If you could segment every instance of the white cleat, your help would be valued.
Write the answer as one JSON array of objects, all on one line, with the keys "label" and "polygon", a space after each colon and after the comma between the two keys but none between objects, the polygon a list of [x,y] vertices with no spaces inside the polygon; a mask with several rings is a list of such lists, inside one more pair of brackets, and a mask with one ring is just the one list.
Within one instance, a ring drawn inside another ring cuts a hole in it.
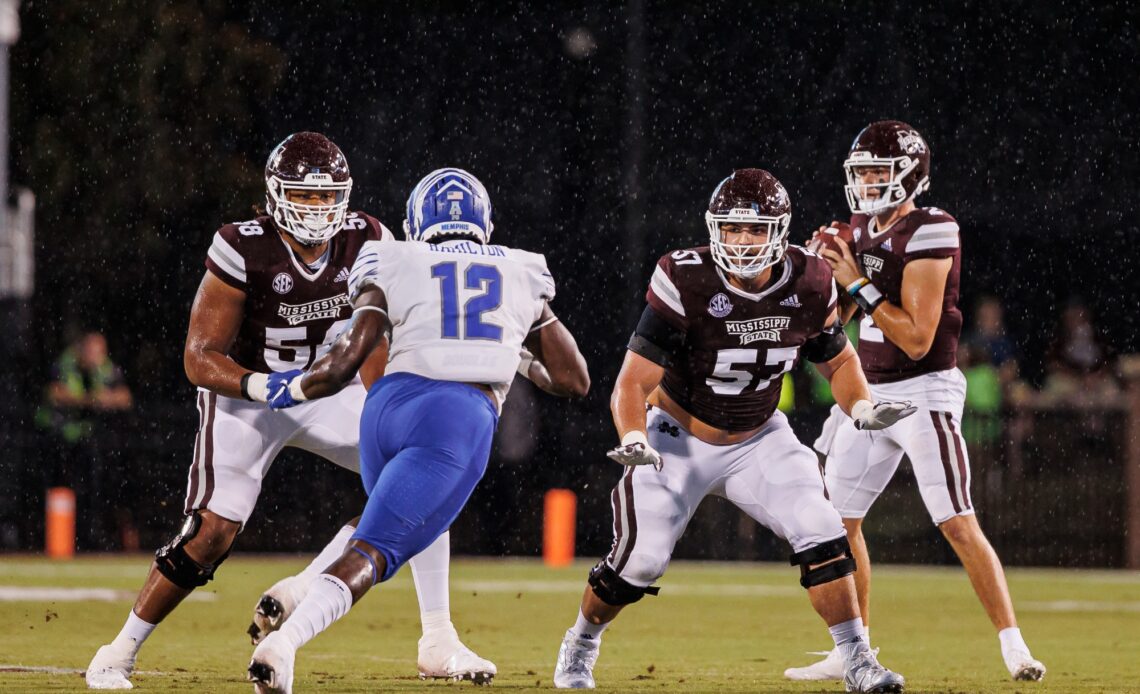
[{"label": "white cleat", "polygon": [[89,689],[108,690],[120,690],[133,689],[133,684],[128,680],[134,669],[136,656],[125,652],[110,643],[99,648],[85,672],[85,681]]},{"label": "white cleat", "polygon": [[600,651],[600,640],[580,638],[568,629],[561,644],[553,680],[556,688],[563,689],[595,689],[593,670]]},{"label": "white cleat", "polygon": [[853,651],[847,661],[844,676],[845,691],[850,692],[858,692],[864,694],[897,694],[903,692],[905,687],[905,679],[899,674],[889,670],[878,663],[875,653],[864,644],[859,644]]},{"label": "white cleat", "polygon": [[1038,681],[1042,680],[1046,672],[1046,667],[1039,661],[1035,659],[1028,653],[1023,651],[1012,654],[1007,662],[1007,666],[1011,674],[1012,679],[1016,681]]},{"label": "white cleat", "polygon": [[419,640],[417,666],[420,679],[446,679],[454,681],[470,681],[477,685],[490,685],[497,672],[497,668],[492,662],[477,655],[461,642],[453,626],[448,628],[436,630],[422,636]]},{"label": "white cleat", "polygon": [[812,681],[839,680],[843,679],[845,668],[844,660],[838,648],[834,648],[830,651],[818,652],[810,652],[809,655],[825,655],[824,659],[807,666],[787,668],[784,672],[785,678],[798,681]]},{"label": "white cleat", "polygon": [[295,651],[281,635],[275,632],[264,638],[254,651],[248,670],[247,679],[254,683],[254,694],[291,694],[292,690],[295,656]]},{"label": "white cleat", "polygon": [[262,594],[255,606],[252,622],[247,631],[253,644],[257,645],[268,635],[281,627],[307,593],[309,583],[298,576],[291,576],[280,580]]}]

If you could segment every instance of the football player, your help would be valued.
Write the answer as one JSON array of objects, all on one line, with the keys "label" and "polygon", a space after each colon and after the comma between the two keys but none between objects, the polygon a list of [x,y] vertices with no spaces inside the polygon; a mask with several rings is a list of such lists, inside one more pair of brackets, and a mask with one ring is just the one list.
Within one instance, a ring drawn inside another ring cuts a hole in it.
[{"label": "football player", "polygon": [[[301,132],[287,138],[272,151],[265,169],[267,213],[249,221],[225,225],[214,236],[206,258],[206,271],[193,304],[184,357],[187,376],[198,388],[199,427],[184,508],[186,519],[180,533],[160,550],[122,630],[112,642],[99,648],[86,671],[86,683],[92,689],[128,689],[138,650],[158,624],[194,589],[206,584],[227,557],[234,540],[251,513],[268,469],[284,446],[308,450],[354,472],[359,472],[358,422],[366,391],[358,379],[334,397],[280,414],[266,410],[268,372],[307,367],[325,353],[352,317],[347,292],[348,272],[366,241],[393,237],[374,217],[348,210],[352,179],[342,151],[321,133]],[[495,666],[462,645],[450,620],[447,578],[449,552],[446,534],[414,561],[424,634],[419,647],[419,671],[423,676],[483,678],[495,675]],[[344,527],[301,575],[259,601],[261,627],[250,627],[255,641],[304,595],[311,580],[345,549],[355,521]]]},{"label": "football player", "polygon": [[607,455],[628,467],[612,492],[614,539],[611,551],[590,573],[576,623],[566,632],[558,656],[553,682],[557,688],[594,688],[593,672],[603,632],[624,607],[658,591],[652,584],[664,574],[675,544],[704,496],[722,496],[791,544],[791,564],[801,568],[801,583],[843,654],[848,692],[902,692],[904,678],[882,667],[865,643],[851,572],[855,569],[841,520],[827,499],[814,453],[796,439],[785,416],[777,410],[783,375],[802,357],[820,365],[844,411],[860,430],[879,430],[914,412],[905,402],[873,402],[856,355],[838,323],[836,291],[829,267],[819,256],[788,244],[791,204],[786,190],[774,176],[761,169],[740,169],[719,183],[705,213],[710,245],[671,252],[660,259],[650,281],[646,307],[632,337],[610,402],[620,444]]},{"label": "football player", "polygon": [[[873,436],[850,425],[836,407],[814,447],[826,457],[826,482],[832,502],[842,517],[858,568],[855,575],[863,623],[869,626],[870,560],[861,529],[863,518],[894,474],[904,453],[909,458],[927,511],[959,557],[990,620],[997,630],[1004,662],[1014,680],[1041,680],[1046,667],[1032,656],[1018,628],[1002,566],[977,521],[970,493],[970,472],[967,448],[960,432],[966,387],[964,375],[955,367],[962,318],[958,307],[961,255],[959,225],[949,213],[935,207],[916,207],[915,198],[930,186],[930,152],[927,142],[914,128],[898,120],[871,123],[859,133],[844,164],[854,252],[844,242],[822,251],[845,295],[852,299],[843,312],[845,320],[861,312],[858,352],[872,393],[878,398],[911,400],[920,413],[888,431]],[[833,651],[822,662],[785,672],[790,679],[830,679],[843,675],[840,656]]]},{"label": "football player", "polygon": [[[431,544],[455,519],[485,471],[501,405],[515,373],[522,369],[546,391],[567,396],[584,397],[590,384],[585,362],[570,334],[547,305],[555,296],[554,282],[542,255],[491,244],[491,203],[481,182],[461,169],[441,169],[426,176],[410,194],[405,229],[409,242],[371,241],[364,245],[349,278],[354,319],[329,352],[308,370],[272,374],[268,382],[270,407],[285,409],[315,398],[332,397],[348,384],[367,359],[388,359],[385,375],[371,387],[360,419],[362,479],[369,499],[347,550],[321,573],[289,619],[256,647],[247,673],[257,692],[291,692],[296,650],[345,614],[375,584],[390,579],[409,558]],[[520,362],[520,351],[525,344],[534,359]],[[385,332],[392,331],[390,350],[385,348]]]}]

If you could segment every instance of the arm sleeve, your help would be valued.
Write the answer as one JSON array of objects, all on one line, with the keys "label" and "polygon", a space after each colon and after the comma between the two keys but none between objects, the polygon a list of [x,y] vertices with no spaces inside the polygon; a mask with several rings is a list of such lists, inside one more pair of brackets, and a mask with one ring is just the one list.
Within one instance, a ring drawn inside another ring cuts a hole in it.
[{"label": "arm sleeve", "polygon": [[647,303],[657,315],[679,330],[684,331],[688,329],[688,320],[680,291],[675,280],[675,266],[669,254],[660,258],[651,277],[646,296]]},{"label": "arm sleeve", "polygon": [[821,363],[829,361],[840,354],[849,341],[841,323],[837,321],[826,327],[818,334],[806,340],[800,352],[805,359],[814,363]]},{"label": "arm sleeve", "polygon": [[918,227],[907,243],[905,251],[905,258],[907,262],[918,259],[927,258],[950,258],[958,254],[960,249],[959,226],[955,220],[944,213],[931,215],[927,222]]},{"label": "arm sleeve", "polygon": [[239,251],[238,235],[234,231],[235,225],[227,225],[215,233],[208,251],[205,263],[207,269],[224,282],[234,287],[245,291],[247,287],[247,276],[245,259]]},{"label": "arm sleeve", "polygon": [[627,346],[628,349],[663,367],[670,368],[679,366],[684,359],[686,333],[673,325],[656,312],[652,306],[647,305]]}]

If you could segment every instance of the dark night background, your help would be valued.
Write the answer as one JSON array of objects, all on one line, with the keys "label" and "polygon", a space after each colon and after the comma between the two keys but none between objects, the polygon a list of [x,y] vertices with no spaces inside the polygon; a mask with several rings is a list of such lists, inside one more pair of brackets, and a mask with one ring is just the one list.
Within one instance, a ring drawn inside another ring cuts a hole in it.
[{"label": "dark night background", "polygon": [[[139,472],[131,492],[146,527],[144,543],[160,544],[176,524],[196,418],[180,359],[189,310],[212,232],[224,222],[247,218],[264,197],[262,169],[268,150],[294,130],[321,130],[341,146],[353,167],[353,203],[398,231],[408,190],[424,173],[444,165],[466,167],[483,179],[495,204],[496,242],[544,252],[559,284],[555,310],[578,338],[595,380],[589,400],[570,404],[536,396],[535,450],[525,461],[494,464],[456,528],[455,551],[537,552],[541,489],[566,485],[580,493],[579,552],[598,556],[609,545],[608,489],[618,474],[601,454],[614,440],[606,403],[655,258],[670,249],[704,244],[703,210],[713,186],[735,167],[762,166],[780,178],[793,197],[793,239],[805,239],[817,225],[847,217],[841,164],[854,135],[869,121],[895,117],[916,126],[932,147],[932,188],[919,202],[945,208],[961,222],[965,264],[962,305],[966,314],[983,293],[1000,296],[1029,381],[1042,379],[1044,353],[1062,304],[1081,296],[1116,352],[1139,352],[1136,192],[1140,117],[1140,8],[1137,4],[968,2],[948,7],[912,3],[822,2],[609,3],[325,2],[102,2],[32,0],[21,6],[22,36],[11,52],[12,181],[37,193],[37,277],[28,330],[9,350],[4,373],[35,403],[50,363],[76,328],[102,328],[137,398],[136,417],[119,440]],[[278,462],[243,544],[261,549],[318,547],[361,498],[351,478],[314,459],[291,456]],[[311,491],[299,479],[314,479],[336,499],[293,518]],[[27,412],[9,402],[8,436],[27,426]]]}]

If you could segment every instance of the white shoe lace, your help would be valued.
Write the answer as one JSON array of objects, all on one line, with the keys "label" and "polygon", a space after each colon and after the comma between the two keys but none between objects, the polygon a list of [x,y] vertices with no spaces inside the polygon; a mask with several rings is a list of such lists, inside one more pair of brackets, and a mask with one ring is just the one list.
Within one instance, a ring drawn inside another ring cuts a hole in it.
[{"label": "white shoe lace", "polygon": [[592,668],[596,661],[599,650],[596,644],[590,643],[574,637],[567,637],[567,643],[563,653],[564,654],[562,671],[567,674],[592,677]]}]

